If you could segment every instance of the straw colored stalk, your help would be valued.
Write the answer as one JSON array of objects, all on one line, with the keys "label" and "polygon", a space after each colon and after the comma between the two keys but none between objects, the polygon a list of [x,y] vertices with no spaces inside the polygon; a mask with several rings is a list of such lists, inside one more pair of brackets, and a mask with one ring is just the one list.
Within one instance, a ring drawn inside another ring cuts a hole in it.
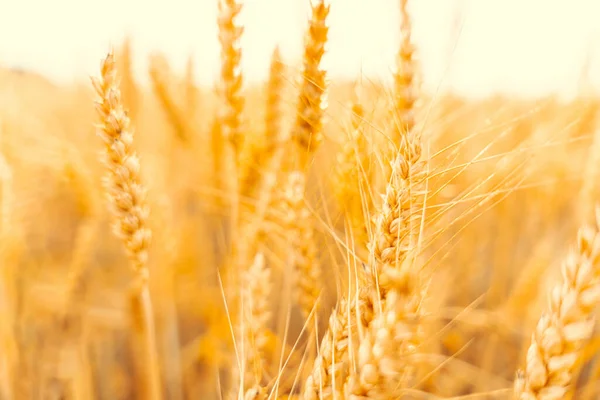
[{"label": "straw colored stalk", "polygon": [[416,372],[408,357],[417,353],[423,334],[420,322],[421,306],[424,294],[421,270],[415,263],[419,242],[425,196],[425,162],[421,160],[422,151],[421,136],[415,131],[414,108],[415,100],[413,46],[411,39],[411,24],[407,9],[407,0],[400,2],[401,26],[401,41],[398,59],[398,68],[394,76],[394,111],[399,119],[396,124],[394,141],[398,147],[388,180],[381,210],[376,216],[374,236],[369,246],[372,266],[371,272],[372,284],[379,289],[378,307],[375,311],[375,318],[360,343],[358,359],[358,376],[351,376],[349,388],[352,395],[374,398],[383,398],[409,382]]}]

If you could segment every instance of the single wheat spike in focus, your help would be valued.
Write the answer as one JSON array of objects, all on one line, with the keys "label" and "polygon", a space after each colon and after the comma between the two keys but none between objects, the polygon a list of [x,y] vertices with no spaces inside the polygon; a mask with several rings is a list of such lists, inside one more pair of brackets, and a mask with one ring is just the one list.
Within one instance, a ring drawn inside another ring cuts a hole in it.
[{"label": "single wheat spike in focus", "polygon": [[[383,296],[388,289],[393,289],[396,276],[404,276],[399,271],[404,264],[407,253],[416,250],[422,222],[422,215],[425,198],[426,163],[422,158],[422,145],[421,136],[414,128],[414,121],[411,117],[403,123],[398,131],[397,148],[394,160],[391,164],[391,170],[386,180],[387,184],[381,209],[376,216],[375,229],[369,246],[372,258],[372,280],[383,289]],[[415,102],[406,98],[411,90],[410,85],[413,79],[400,67],[394,78],[396,83],[395,90],[396,105],[401,115],[409,112]],[[399,65],[409,64],[412,59],[413,47],[410,41],[410,19],[406,13],[406,1],[402,0],[401,4],[402,26],[404,31],[400,54],[408,54],[412,55]],[[406,46],[410,50],[402,50]],[[406,57],[401,56],[401,61]]]},{"label": "single wheat spike in focus", "polygon": [[157,350],[155,340],[153,314],[148,285],[149,273],[147,266],[148,251],[151,235],[148,225],[149,208],[146,203],[145,187],[141,184],[139,159],[133,148],[133,131],[130,126],[130,122],[122,103],[113,53],[111,51],[101,63],[100,78],[92,78],[93,85],[99,97],[96,103],[96,108],[100,119],[97,129],[98,136],[102,139],[105,145],[105,153],[104,162],[108,173],[104,183],[110,206],[109,207],[113,222],[113,231],[123,242],[136,278],[132,287],[133,321],[143,337],[146,358],[144,364],[146,370],[144,374],[144,384],[145,398],[156,400],[161,399],[160,375],[157,363]]},{"label": "single wheat spike in focus", "polygon": [[418,250],[418,241],[421,223],[422,208],[424,203],[424,181],[423,164],[420,160],[421,150],[419,139],[407,135],[402,138],[402,146],[392,168],[392,176],[387,188],[382,209],[376,217],[376,227],[370,248],[373,262],[372,277],[372,284],[379,287],[381,310],[375,309],[375,318],[361,341],[358,356],[359,374],[351,379],[349,389],[352,395],[374,398],[384,398],[393,388],[397,388],[399,382],[404,384],[412,378],[414,368],[406,358],[417,351],[422,336],[419,324],[420,307],[424,294],[420,269],[415,265],[413,256]]},{"label": "single wheat spike in focus", "polygon": [[572,395],[570,391],[573,384],[581,351],[586,342],[591,338],[596,320],[594,311],[600,301],[600,208],[596,207],[595,225],[585,226],[579,230],[577,248],[571,251],[562,266],[562,279],[550,292],[548,310],[540,319],[532,335],[532,341],[527,353],[525,369],[518,372],[515,384],[515,398],[521,400],[552,400],[565,399]]},{"label": "single wheat spike in focus", "polygon": [[98,127],[98,134],[103,140],[106,146],[105,163],[108,170],[108,176],[105,182],[105,186],[111,205],[111,211],[113,215],[115,234],[124,242],[135,272],[146,281],[147,277],[147,252],[151,234],[147,226],[147,222],[149,211],[145,201],[145,191],[140,179],[140,168],[139,159],[133,148],[133,134],[127,114],[122,105],[113,56],[110,52],[101,67],[101,78],[92,78],[94,87],[100,98],[97,102],[97,111],[100,117],[100,123]]},{"label": "single wheat spike in focus", "polygon": [[351,318],[348,314],[348,304],[346,299],[342,299],[330,317],[328,330],[326,331],[319,347],[319,352],[312,369],[311,373],[306,380],[303,390],[303,400],[310,400],[343,398],[342,388],[339,384],[343,383],[345,377],[344,372],[347,368],[347,364],[348,352],[346,346],[348,346],[349,328],[351,322]]},{"label": "single wheat spike in focus", "polygon": [[381,210],[376,217],[374,234],[370,246],[371,253],[375,263],[373,267],[373,277],[384,290],[391,289],[394,285],[395,277],[408,252],[416,249],[421,226],[425,191],[425,162],[421,160],[421,147],[419,135],[408,134],[403,136],[398,154],[392,165],[392,174],[384,196],[384,201]]},{"label": "single wheat spike in focus", "polygon": [[352,370],[357,351],[358,333],[367,328],[373,318],[374,305],[372,301],[374,297],[371,288],[364,287],[355,294],[341,299],[330,316],[328,328],[324,335],[319,348],[319,352],[314,363],[310,374],[305,381],[302,394],[303,400],[334,399],[348,398],[345,386]]},{"label": "single wheat spike in focus", "polygon": [[425,162],[421,159],[422,153],[421,135],[416,132],[413,114],[414,99],[412,55],[414,48],[410,40],[411,24],[406,9],[406,1],[401,1],[402,37],[398,70],[394,76],[395,84],[395,110],[399,117],[395,141],[398,147],[380,212],[376,215],[375,228],[370,246],[372,269],[372,284],[378,288],[380,307],[360,344],[358,359],[359,376],[351,376],[349,388],[352,395],[374,398],[384,398],[403,385],[409,385],[415,370],[408,357],[417,352],[421,341],[422,331],[420,324],[421,303],[425,293],[420,268],[415,263],[419,242],[425,198],[426,179]]}]

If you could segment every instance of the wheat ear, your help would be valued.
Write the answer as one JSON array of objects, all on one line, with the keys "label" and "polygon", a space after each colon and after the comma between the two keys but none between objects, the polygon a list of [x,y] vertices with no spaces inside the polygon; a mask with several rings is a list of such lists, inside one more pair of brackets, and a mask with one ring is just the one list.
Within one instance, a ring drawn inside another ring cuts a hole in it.
[{"label": "wheat ear", "polygon": [[532,335],[532,341],[527,353],[525,369],[519,372],[515,384],[515,398],[522,400],[544,399],[545,400],[566,398],[572,385],[581,349],[587,340],[591,338],[595,322],[594,310],[600,301],[600,208],[596,208],[596,218],[594,226],[585,226],[580,229],[578,235],[577,248],[572,250],[562,265],[562,279],[550,292],[548,310],[540,319]]},{"label": "wheat ear", "polygon": [[326,97],[326,73],[320,65],[324,54],[328,36],[328,30],[327,19],[330,7],[324,0],[315,0],[312,5],[312,12],[309,26],[304,43],[303,70],[302,80],[297,107],[297,114],[295,123],[292,129],[292,138],[298,147],[299,155],[299,168],[304,169],[308,161],[322,141],[323,114],[327,106]]},{"label": "wheat ear", "polygon": [[[305,316],[309,315],[317,301],[319,290],[314,284],[319,281],[320,269],[315,256],[312,222],[300,221],[300,219],[309,217],[310,213],[304,202],[306,188],[306,168],[310,159],[322,141],[323,114],[326,107],[326,90],[325,71],[321,66],[328,35],[327,19],[330,6],[323,0],[318,0],[312,3],[310,21],[304,44],[303,67],[303,72],[297,107],[297,116],[292,129],[291,137],[296,146],[298,158],[295,171],[288,174],[283,199],[286,208],[285,213],[298,223],[292,223],[290,227],[290,233],[292,237],[301,237],[306,240],[294,244],[294,254],[293,259],[294,269],[300,277],[299,293],[298,297]],[[307,279],[314,279],[311,285],[307,284]]]},{"label": "wheat ear", "polygon": [[[394,74],[394,115],[397,119],[397,126],[400,131],[411,132],[414,130],[415,122],[415,106],[418,96],[418,88],[416,82],[416,74],[417,64],[414,56],[415,52],[415,47],[412,41],[412,22],[407,8],[408,0],[400,0],[400,32],[401,40],[399,50],[397,57],[397,68]],[[397,128],[395,140],[399,139],[401,134]]]},{"label": "wheat ear", "polygon": [[421,159],[422,153],[421,137],[415,130],[414,110],[415,96],[413,51],[414,47],[411,41],[411,24],[407,9],[407,0],[402,0],[400,4],[401,26],[401,41],[397,70],[394,76],[395,88],[394,111],[399,120],[395,126],[395,138],[398,148],[386,189],[381,210],[376,217],[374,234],[370,245],[373,285],[378,287],[380,304],[375,317],[360,344],[358,357],[359,375],[351,377],[349,388],[352,394],[372,398],[384,398],[412,379],[415,370],[408,357],[416,353],[422,340],[421,309],[425,285],[422,281],[421,269],[415,264],[418,249],[425,199],[425,162]]},{"label": "wheat ear", "polygon": [[420,160],[421,150],[419,139],[406,134],[402,139],[401,150],[392,167],[392,176],[387,188],[382,209],[376,217],[376,225],[374,235],[370,248],[373,262],[372,275],[373,285],[379,288],[380,309],[375,310],[375,318],[361,341],[358,354],[359,376],[352,378],[349,390],[354,395],[367,396],[371,398],[380,398],[404,381],[412,377],[413,369],[406,357],[417,352],[420,340],[421,332],[419,320],[424,286],[419,268],[415,264],[413,255],[417,253],[424,197],[423,185],[424,181],[423,164]]},{"label": "wheat ear", "polygon": [[240,65],[242,53],[239,43],[244,30],[236,21],[242,9],[242,4],[237,0],[220,0],[218,24],[219,28],[219,39],[221,46],[221,72],[222,94],[224,102],[224,108],[220,118],[223,126],[223,134],[229,141],[233,149],[237,161],[243,140],[241,129],[241,117],[244,106],[244,99],[241,94],[243,80]]},{"label": "wheat ear", "polygon": [[100,119],[97,129],[98,136],[102,139],[105,145],[105,155],[104,162],[108,173],[104,183],[106,192],[108,196],[113,223],[113,233],[123,241],[136,277],[132,287],[133,317],[134,326],[142,328],[146,359],[145,384],[146,398],[156,400],[161,399],[160,376],[156,357],[157,353],[155,339],[153,313],[148,285],[149,273],[147,266],[148,252],[151,234],[148,224],[149,209],[145,199],[145,189],[141,182],[139,158],[133,148],[133,131],[130,127],[130,121],[122,103],[113,53],[111,51],[102,62],[99,78],[92,78],[93,85],[99,97],[96,103],[96,108]]},{"label": "wheat ear", "polygon": [[[415,122],[416,106],[419,93],[418,83],[416,79],[417,69],[417,63],[415,57],[415,47],[412,41],[412,24],[410,16],[408,12],[408,0],[400,0],[400,43],[396,61],[396,69],[393,75],[394,87],[393,100],[391,112],[391,126],[387,126],[390,133],[391,148],[384,149],[388,160],[394,159],[403,136],[408,132],[414,132],[415,128]],[[385,179],[391,175],[387,164],[386,164],[383,175]]]},{"label": "wheat ear", "polygon": [[358,341],[358,333],[366,329],[373,320],[374,305],[372,301],[374,299],[372,287],[364,287],[351,297],[343,297],[338,303],[336,308],[330,316],[328,328],[325,333],[319,347],[319,351],[310,374],[307,378],[303,387],[302,398],[308,400],[347,398],[345,386],[354,370],[354,364]]}]

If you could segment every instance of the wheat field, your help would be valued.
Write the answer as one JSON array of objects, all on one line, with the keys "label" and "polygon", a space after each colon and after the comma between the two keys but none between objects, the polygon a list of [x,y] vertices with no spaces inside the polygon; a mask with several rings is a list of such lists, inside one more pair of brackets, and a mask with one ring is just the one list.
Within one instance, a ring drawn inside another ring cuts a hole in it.
[{"label": "wheat field", "polygon": [[133,71],[130,39],[101,55],[89,82],[61,86],[31,71],[0,68],[0,399],[244,399],[595,399],[600,397],[600,344],[596,316],[600,295],[599,121],[600,99],[584,89],[571,101],[550,95],[533,99],[498,95],[474,101],[451,92],[427,92],[421,84],[421,70],[407,0],[399,0],[401,39],[391,84],[369,79],[331,80],[322,62],[328,47],[330,5],[324,0],[312,0],[301,63],[294,65],[274,47],[267,81],[257,85],[245,83],[240,42],[244,32],[238,21],[243,0],[220,0],[218,16],[221,67],[219,80],[210,88],[196,83],[192,58],[183,74],[174,73],[167,56],[156,52],[149,57],[148,86]]}]

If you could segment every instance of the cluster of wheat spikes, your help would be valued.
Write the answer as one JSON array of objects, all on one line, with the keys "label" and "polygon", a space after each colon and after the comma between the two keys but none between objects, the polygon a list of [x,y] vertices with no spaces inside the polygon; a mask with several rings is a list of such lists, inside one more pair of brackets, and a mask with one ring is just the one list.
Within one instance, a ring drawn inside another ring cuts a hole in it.
[{"label": "cluster of wheat spikes", "polygon": [[[529,101],[497,96],[477,103],[450,94],[430,96],[422,89],[407,0],[399,0],[399,45],[392,87],[372,82],[331,83],[324,67],[330,6],[326,0],[312,0],[301,65],[296,74],[275,47],[265,88],[245,88],[241,67],[242,0],[219,0],[220,81],[213,93],[195,85],[192,58],[180,82],[161,53],[150,56],[150,91],[143,90],[132,71],[131,43],[127,39],[117,56],[111,51],[101,63],[99,77],[91,79],[97,101],[85,103],[90,88],[62,89],[30,73],[0,70],[0,399],[352,399],[597,399],[600,395],[600,362],[596,315],[600,297],[600,208],[596,208],[600,135],[597,119],[600,101],[584,92],[570,103],[551,97]],[[565,245],[578,229],[576,244],[565,257]],[[91,137],[92,104],[96,111],[95,142]],[[94,154],[102,144],[101,163]]]}]

